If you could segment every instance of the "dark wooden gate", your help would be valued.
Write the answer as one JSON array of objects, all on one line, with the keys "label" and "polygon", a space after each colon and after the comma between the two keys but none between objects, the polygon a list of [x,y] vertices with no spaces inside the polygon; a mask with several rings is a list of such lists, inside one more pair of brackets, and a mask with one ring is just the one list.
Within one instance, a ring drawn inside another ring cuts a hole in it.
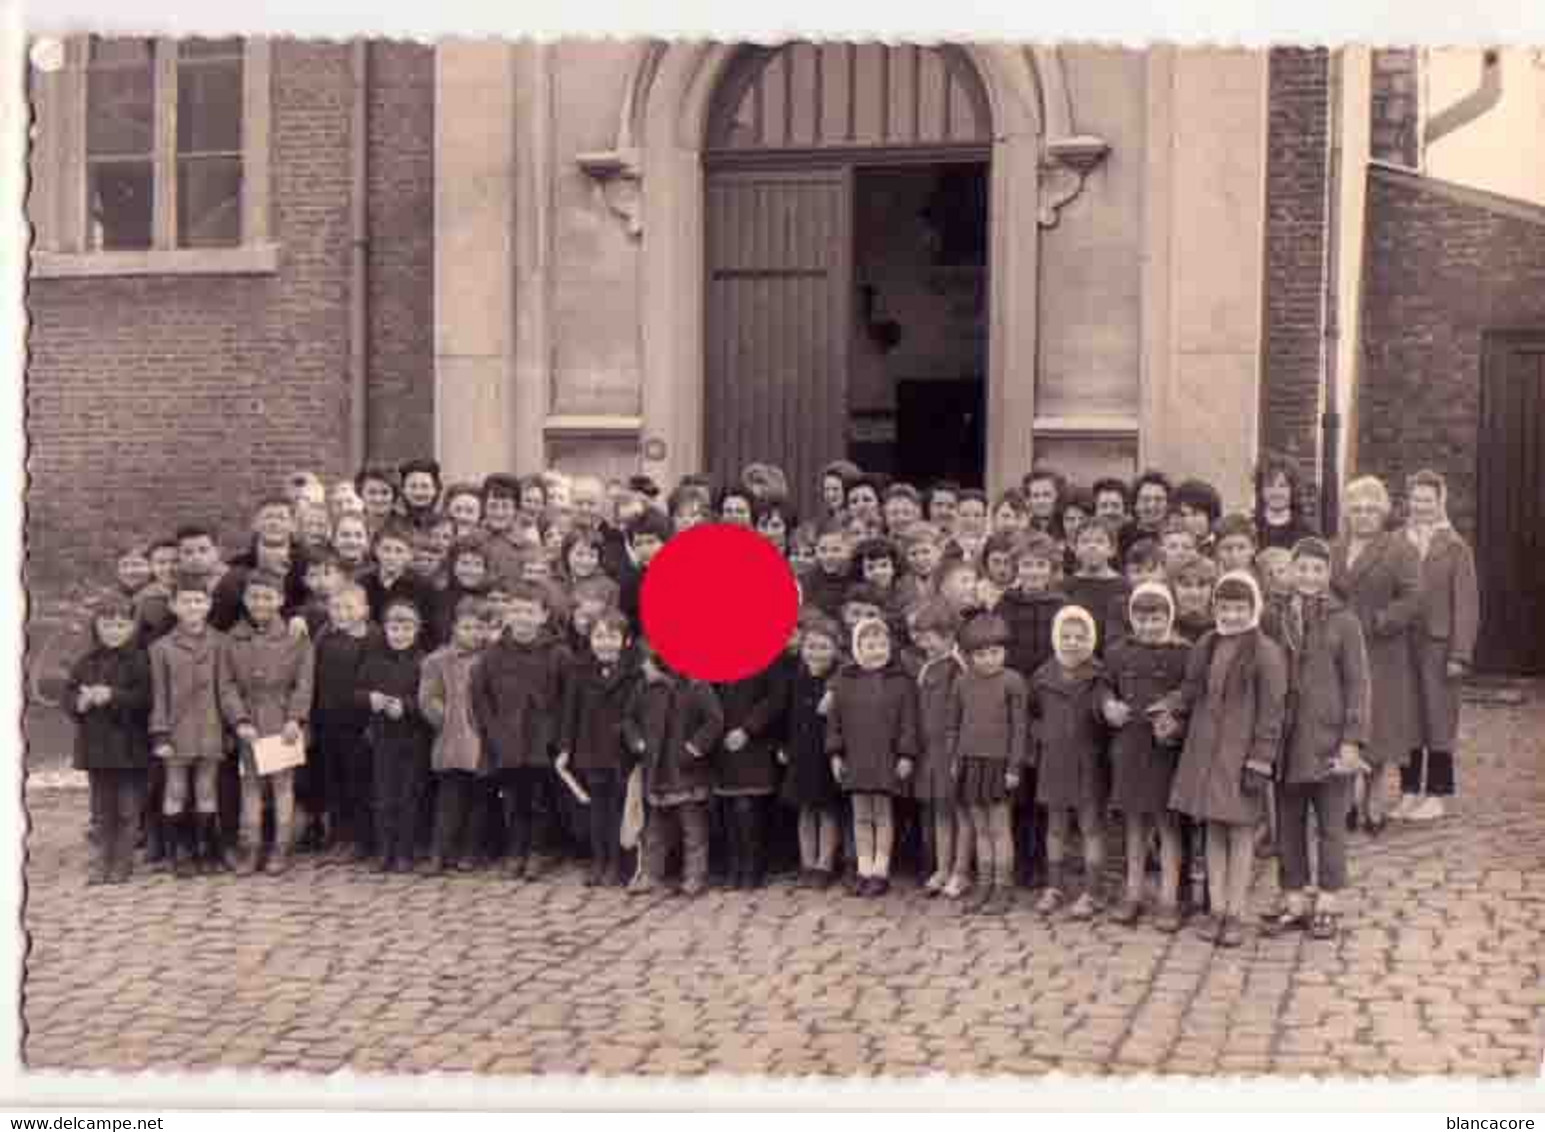
[{"label": "dark wooden gate", "polygon": [[1486,336],[1478,445],[1478,510],[1477,553],[1483,617],[1478,663],[1484,670],[1514,674],[1545,674],[1545,331],[1530,333],[1495,333]]},{"label": "dark wooden gate", "polygon": [[846,355],[849,320],[850,174],[845,168],[798,170],[715,170],[708,177],[705,239],[707,259],[705,420],[709,470],[717,483],[735,482],[746,463],[765,460],[782,465],[801,516],[815,514],[820,467],[846,455]]}]

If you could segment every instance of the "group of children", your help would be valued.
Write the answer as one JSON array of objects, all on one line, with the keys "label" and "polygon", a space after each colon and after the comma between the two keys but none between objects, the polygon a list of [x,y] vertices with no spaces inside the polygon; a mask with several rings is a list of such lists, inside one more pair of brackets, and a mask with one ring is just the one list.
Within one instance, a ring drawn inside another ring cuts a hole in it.
[{"label": "group of children", "polygon": [[[212,870],[285,872],[299,846],[388,872],[474,870],[492,858],[512,880],[533,875],[539,821],[556,812],[582,815],[589,843],[588,884],[659,890],[679,855],[683,895],[704,890],[714,855],[728,884],[744,889],[764,883],[785,829],[798,848],[800,886],[829,887],[846,865],[854,895],[885,893],[901,836],[918,834],[925,892],[982,913],[1004,912],[1019,884],[1040,881],[1039,913],[1087,919],[1105,909],[1106,820],[1114,809],[1125,827],[1126,886],[1110,916],[1127,925],[1143,915],[1146,868],[1158,857],[1157,929],[1177,931],[1189,909],[1199,932],[1227,947],[1240,944],[1259,825],[1275,806],[1285,899],[1264,930],[1336,934],[1335,893],[1346,884],[1345,818],[1370,708],[1360,623],[1330,591],[1330,550],[1300,520],[1288,485],[1265,483],[1257,515],[1223,515],[1216,490],[1147,473],[1133,485],[1105,479],[1086,492],[1041,469],[996,500],[944,483],[924,494],[839,462],[822,473],[822,517],[800,525],[778,468],[759,464],[719,491],[689,476],[666,497],[644,476],[622,483],[550,474],[444,486],[432,460],[391,469],[369,468],[331,490],[305,472],[255,509],[252,546],[226,563],[203,526],[117,558],[118,588],[94,607],[95,646],[71,671],[66,707],[78,721],[77,762],[91,777],[93,883],[127,880],[139,837],[181,877]],[[673,534],[707,520],[755,528],[789,557],[803,600],[790,649],[764,671],[736,683],[707,684],[675,672],[640,633],[639,592],[651,560]],[[1309,810],[1320,836],[1316,903],[1309,904]],[[1183,875],[1206,880],[1183,894]]]}]

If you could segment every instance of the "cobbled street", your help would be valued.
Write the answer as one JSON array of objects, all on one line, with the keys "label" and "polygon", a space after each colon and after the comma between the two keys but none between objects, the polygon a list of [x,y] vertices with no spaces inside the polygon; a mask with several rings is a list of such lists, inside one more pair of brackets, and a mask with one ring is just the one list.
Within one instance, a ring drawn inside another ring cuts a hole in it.
[{"label": "cobbled street", "polygon": [[[1392,827],[1381,839],[1353,838],[1349,931],[1338,943],[1252,937],[1236,952],[1221,951],[1191,934],[1039,920],[1024,893],[1010,916],[965,918],[904,884],[879,901],[797,891],[781,881],[756,894],[715,892],[695,902],[582,889],[576,865],[521,886],[488,874],[447,878],[379,877],[356,868],[320,867],[307,858],[286,877],[187,879],[139,873],[130,885],[86,889],[83,790],[30,792],[24,1059],[32,1069],[260,1067],[308,1072],[460,1070],[492,1073],[868,1075],[1088,1073],[1534,1076],[1540,1071],[1545,1038],[1545,699],[1537,686],[1529,703],[1468,705],[1460,748],[1461,800],[1453,815],[1429,827]],[[1259,907],[1274,896],[1274,867],[1263,863],[1254,893]]]}]

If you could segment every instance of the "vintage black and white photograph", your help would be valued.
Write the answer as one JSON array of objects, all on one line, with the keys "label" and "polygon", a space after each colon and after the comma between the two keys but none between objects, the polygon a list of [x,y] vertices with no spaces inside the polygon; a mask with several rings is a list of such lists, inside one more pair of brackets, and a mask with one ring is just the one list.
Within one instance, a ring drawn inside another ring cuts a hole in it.
[{"label": "vintage black and white photograph", "polygon": [[24,967],[21,1058],[28,1071],[377,1073],[609,1079],[1241,1078],[1535,1078],[1545,1045],[1545,52],[1531,48],[1094,46],[1085,43],[151,37],[38,34],[28,46]]}]

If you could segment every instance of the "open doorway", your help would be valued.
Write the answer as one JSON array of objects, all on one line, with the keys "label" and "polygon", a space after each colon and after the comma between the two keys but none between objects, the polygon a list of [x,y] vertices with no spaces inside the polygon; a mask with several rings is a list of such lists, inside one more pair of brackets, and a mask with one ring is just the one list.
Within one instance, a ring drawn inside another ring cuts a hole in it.
[{"label": "open doorway", "polygon": [[861,466],[919,486],[949,478],[970,487],[983,485],[986,440],[988,181],[985,161],[857,168],[853,179],[853,329],[848,358],[848,455]]}]

